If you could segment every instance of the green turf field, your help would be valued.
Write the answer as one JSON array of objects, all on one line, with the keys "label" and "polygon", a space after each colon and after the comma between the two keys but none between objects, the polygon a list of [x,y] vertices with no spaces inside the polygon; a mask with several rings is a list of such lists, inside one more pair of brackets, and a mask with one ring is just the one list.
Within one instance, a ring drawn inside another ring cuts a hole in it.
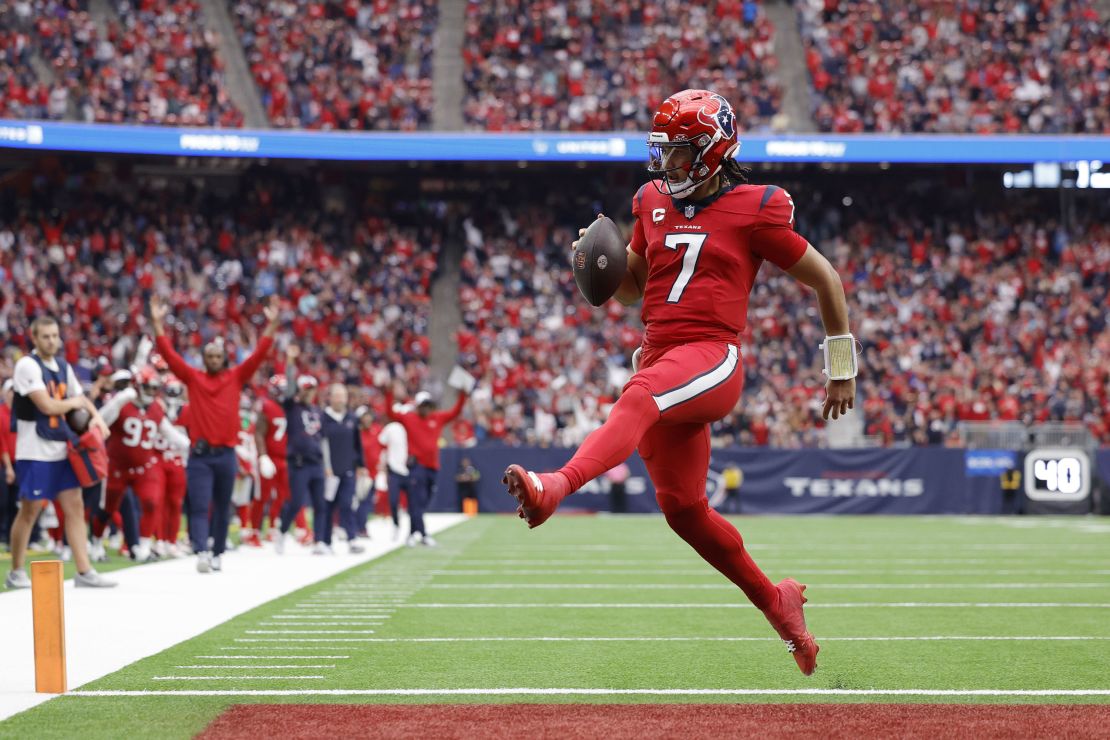
[{"label": "green turf field", "polygon": [[[138,736],[190,737],[231,704],[258,702],[782,702],[791,701],[1110,702],[1110,532],[1110,523],[1099,519],[861,518],[736,518],[754,557],[775,581],[790,575],[809,585],[807,618],[822,647],[817,674],[805,679],[763,618],[735,589],[676,538],[660,517],[557,516],[534,532],[512,517],[483,516],[443,533],[439,549],[405,549],[265,605],[198,637],[85,686],[79,691],[170,692],[227,691],[238,695],[64,696],[0,724],[0,738],[70,736],[78,726],[83,738]],[[1103,690],[1092,696],[977,694],[667,694],[674,689],[790,691],[800,689],[984,691]],[[659,694],[319,694],[305,692],[334,690],[651,689]]]}]

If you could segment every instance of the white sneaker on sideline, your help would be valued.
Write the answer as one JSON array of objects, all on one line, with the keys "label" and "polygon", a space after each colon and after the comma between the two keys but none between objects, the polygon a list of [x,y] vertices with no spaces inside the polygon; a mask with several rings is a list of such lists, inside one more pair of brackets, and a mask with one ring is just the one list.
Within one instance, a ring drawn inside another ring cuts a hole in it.
[{"label": "white sneaker on sideline", "polygon": [[422,540],[422,545],[430,547],[436,547],[438,544],[436,540],[430,535],[425,535]]},{"label": "white sneaker on sideline", "polygon": [[420,543],[422,538],[420,533],[416,532],[412,532],[408,537],[405,544],[409,547],[413,547]]},{"label": "white sneaker on sideline", "polygon": [[104,579],[95,569],[91,569],[83,574],[79,573],[75,575],[74,584],[76,588],[113,588],[117,586],[117,582]]},{"label": "white sneaker on sideline", "polygon": [[212,572],[222,572],[222,556],[215,556],[211,558],[211,563],[210,563]]},{"label": "white sneaker on sideline", "polygon": [[9,589],[31,588],[31,582],[29,577],[25,570],[10,570],[5,582],[5,587]]},{"label": "white sneaker on sideline", "polygon": [[286,535],[280,533],[274,541],[275,552],[280,555],[285,554],[286,540]]},{"label": "white sneaker on sideline", "polygon": [[401,527],[397,524],[393,524],[393,532],[392,541],[399,541],[401,534]]},{"label": "white sneaker on sideline", "polygon": [[366,552],[366,547],[358,542],[354,540],[349,540],[348,545],[348,552],[351,554],[360,554]]},{"label": "white sneaker on sideline", "polygon": [[317,542],[313,545],[312,554],[315,555],[329,555],[333,554],[332,548],[327,543],[321,542]]},{"label": "white sneaker on sideline", "polygon": [[198,573],[205,574],[210,573],[212,569],[212,561],[211,554],[206,551],[198,553],[196,567]]}]

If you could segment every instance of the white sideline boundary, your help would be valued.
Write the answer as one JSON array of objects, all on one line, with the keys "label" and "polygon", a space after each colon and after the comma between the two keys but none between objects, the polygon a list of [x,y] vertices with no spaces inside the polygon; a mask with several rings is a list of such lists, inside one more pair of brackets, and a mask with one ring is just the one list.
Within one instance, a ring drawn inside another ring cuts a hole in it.
[{"label": "white sideline boundary", "polygon": [[467,688],[463,689],[325,689],[269,690],[136,690],[72,691],[67,696],[93,697],[192,696],[465,696],[500,695],[530,696],[553,695],[625,696],[630,695],[689,696],[899,696],[922,697],[1092,697],[1110,696],[1110,689],[1050,689],[1028,690],[988,689],[949,690],[945,689],[780,689],[771,688],[719,689],[600,689],[578,688]]},{"label": "white sideline boundary", "polygon": [[[734,602],[708,603],[652,603],[648,602],[624,603],[585,602],[581,603],[495,603],[417,603],[401,605],[405,608],[416,609],[619,609],[627,608],[636,609],[754,609],[753,604]],[[830,609],[927,608],[1067,608],[1092,608],[1103,609],[1110,608],[1110,603],[1066,602],[837,602],[821,603],[808,603],[805,609]]]},{"label": "white sideline boundary", "polygon": [[[120,584],[113,590],[75,589],[71,580],[64,584],[68,685],[79,687],[203,633],[268,602],[404,547],[404,541],[394,541],[392,522],[376,518],[369,523],[371,537],[364,554],[348,555],[340,544],[338,554],[328,557],[311,555],[310,550],[291,544],[284,555],[278,555],[269,544],[261,549],[243,548],[225,555],[223,572],[203,576],[195,571],[195,558],[190,557],[131,567],[106,575]],[[55,697],[35,692],[31,595],[28,590],[0,592],[0,655],[4,664],[0,674],[0,721]],[[434,535],[465,520],[465,516],[453,514],[430,514],[425,517],[428,531]],[[367,586],[367,596],[373,595],[373,586]]]}]

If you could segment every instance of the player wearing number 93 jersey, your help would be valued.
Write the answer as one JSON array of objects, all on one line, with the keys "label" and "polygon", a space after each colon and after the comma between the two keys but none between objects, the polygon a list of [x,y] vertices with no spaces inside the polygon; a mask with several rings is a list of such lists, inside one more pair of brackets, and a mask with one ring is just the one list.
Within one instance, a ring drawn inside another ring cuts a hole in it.
[{"label": "player wearing number 93 jersey", "polygon": [[[849,334],[846,302],[840,278],[827,260],[794,231],[794,202],[782,187],[746,184],[746,171],[734,161],[739,148],[734,112],[726,99],[707,90],[685,90],[666,99],[655,114],[649,140],[649,169],[654,181],[641,187],[632,200],[633,232],[628,248],[628,268],[615,297],[626,306],[643,299],[644,344],[633,357],[633,374],[603,425],[589,435],[570,461],[555,473],[536,474],[512,464],[503,480],[519,503],[518,512],[532,528],[545,522],[564,498],[639,450],[655,488],[657,501],[671,528],[740,589],[761,610],[784,641],[804,675],[814,672],[819,648],[807,628],[803,614],[804,586],[789,578],[774,585],[750,557],[736,528],[707,505],[706,484],[710,452],[710,424],[733,411],[744,380],[739,338],[745,328],[749,296],[762,263],[767,260],[816,291],[826,333],[838,340]],[[847,381],[839,371],[831,372],[824,415],[845,413],[854,399],[854,366]]]}]

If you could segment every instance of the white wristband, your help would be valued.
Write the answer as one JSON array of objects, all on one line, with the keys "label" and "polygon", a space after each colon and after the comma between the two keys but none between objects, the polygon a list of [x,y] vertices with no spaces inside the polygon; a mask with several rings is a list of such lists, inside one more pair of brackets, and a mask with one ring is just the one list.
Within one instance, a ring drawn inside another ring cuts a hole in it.
[{"label": "white wristband", "polygon": [[845,380],[855,378],[858,373],[858,366],[855,337],[851,333],[843,335],[827,336],[819,348],[823,350],[824,358],[824,374],[832,380]]}]

